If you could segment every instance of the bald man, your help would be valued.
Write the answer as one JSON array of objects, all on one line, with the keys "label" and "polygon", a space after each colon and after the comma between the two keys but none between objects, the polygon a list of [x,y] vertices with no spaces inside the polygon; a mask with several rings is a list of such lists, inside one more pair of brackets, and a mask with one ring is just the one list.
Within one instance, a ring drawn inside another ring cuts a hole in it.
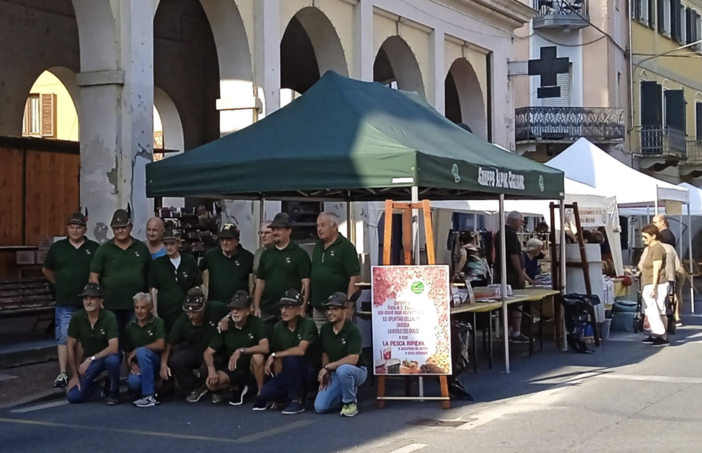
[{"label": "bald man", "polygon": [[152,259],[153,260],[159,257],[166,255],[166,250],[162,242],[164,231],[164,223],[159,217],[154,217],[149,219],[146,226],[147,243]]},{"label": "bald man", "polygon": [[669,227],[668,219],[666,215],[660,214],[653,217],[653,223],[659,230],[659,235],[657,235],[657,239],[661,242],[669,245],[675,248],[676,244],[676,239]]}]

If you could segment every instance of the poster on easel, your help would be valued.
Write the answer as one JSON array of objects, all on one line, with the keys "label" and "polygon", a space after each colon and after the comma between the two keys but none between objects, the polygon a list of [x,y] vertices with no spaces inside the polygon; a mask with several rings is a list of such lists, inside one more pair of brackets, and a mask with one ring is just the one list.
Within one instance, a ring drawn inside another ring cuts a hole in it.
[{"label": "poster on easel", "polygon": [[374,374],[381,375],[448,375],[452,373],[450,347],[450,308],[451,298],[448,266],[443,265],[425,266],[372,266],[372,309]]}]

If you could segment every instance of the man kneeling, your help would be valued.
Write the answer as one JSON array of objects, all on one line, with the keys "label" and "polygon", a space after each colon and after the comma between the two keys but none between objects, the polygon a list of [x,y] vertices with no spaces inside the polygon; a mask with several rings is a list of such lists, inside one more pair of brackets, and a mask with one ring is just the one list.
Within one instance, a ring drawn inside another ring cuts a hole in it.
[{"label": "man kneeling", "polygon": [[269,344],[265,334],[263,321],[251,313],[252,300],[245,291],[241,290],[236,292],[227,306],[231,309],[227,321],[221,324],[221,332],[214,334],[210,343],[204,354],[204,369],[200,375],[207,374],[206,384],[209,391],[213,393],[213,402],[218,403],[222,400],[221,392],[233,389],[233,395],[229,404],[237,406],[242,404],[251,384],[255,383],[259,392],[263,388],[265,359],[264,355],[269,353]]},{"label": "man kneeling", "polygon": [[[95,380],[105,369],[109,376],[109,382],[106,390],[108,406],[119,404],[119,384],[121,357],[119,352],[117,319],[114,314],[102,308],[103,296],[102,288],[99,284],[91,282],[87,284],[82,294],[84,309],[75,312],[69,323],[67,345],[67,358],[72,377],[67,386],[67,400],[71,403],[80,403],[100,395],[100,389]],[[79,343],[82,348],[83,358],[79,357],[77,347]]]},{"label": "man kneeling", "polygon": [[358,413],[357,404],[357,388],[363,384],[367,377],[367,371],[362,353],[362,338],[359,328],[346,318],[349,309],[345,293],[338,292],[331,295],[325,304],[328,322],[321,327],[320,334],[320,342],[322,353],[322,363],[323,367],[318,374],[320,389],[315,401],[315,410],[319,413],[327,412],[343,404],[341,416],[352,417]]},{"label": "man kneeling", "polygon": [[134,401],[134,405],[141,408],[152,407],[160,403],[156,398],[155,383],[159,373],[161,358],[161,353],[165,347],[165,324],[163,320],[153,315],[153,302],[151,296],[146,293],[139,293],[134,296],[135,319],[129,322],[125,328],[123,351],[127,354],[126,362],[130,372],[127,382],[130,391],[141,398]]}]

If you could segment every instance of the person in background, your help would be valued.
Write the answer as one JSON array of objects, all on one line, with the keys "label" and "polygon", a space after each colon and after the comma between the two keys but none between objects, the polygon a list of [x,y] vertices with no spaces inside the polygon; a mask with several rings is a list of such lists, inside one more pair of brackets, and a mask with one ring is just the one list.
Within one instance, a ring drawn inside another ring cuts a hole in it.
[{"label": "person in background", "polygon": [[242,247],[239,241],[240,232],[235,224],[229,223],[224,225],[222,231],[218,234],[219,246],[211,249],[206,252],[199,264],[200,270],[208,273],[207,284],[207,299],[219,301],[224,303],[232,298],[236,292],[242,290],[249,293],[252,280],[253,266],[253,254]]},{"label": "person in background", "polygon": [[257,272],[259,263],[262,255],[265,250],[272,247],[274,244],[273,240],[272,231],[270,227],[270,221],[264,221],[261,225],[259,232],[261,239],[261,247],[256,250],[254,254],[254,259],[253,270],[254,276]]},{"label": "person in background", "polygon": [[305,394],[315,387],[320,360],[318,331],[314,322],[311,318],[301,316],[305,301],[297,289],[289,289],[279,301],[281,320],[275,325],[272,344],[273,353],[269,357],[266,363],[265,370],[266,374],[273,376],[263,387],[260,394],[255,400],[253,411],[261,411],[266,410],[270,404],[276,404],[282,400],[287,400],[288,406],[281,412],[286,415],[298,414],[305,411]]},{"label": "person in background", "polygon": [[162,239],[166,250],[166,256],[160,257],[154,260],[149,276],[149,286],[152,292],[152,298],[154,302],[155,313],[164,321],[166,332],[169,333],[178,319],[183,313],[182,304],[189,289],[202,285],[202,276],[195,257],[187,253],[179,253],[181,243],[180,234],[177,229],[169,228]]},{"label": "person in background", "polygon": [[82,304],[80,293],[88,282],[90,271],[90,264],[99,246],[97,242],[90,240],[85,236],[86,230],[86,217],[79,212],[71,215],[67,223],[67,238],[56,242],[51,245],[43,264],[42,271],[45,277],[54,285],[55,299],[55,335],[58,345],[58,359],[60,372],[54,382],[54,387],[64,387],[68,386],[67,363],[67,334],[70,321],[74,313],[81,308]]},{"label": "person in background", "polygon": [[75,312],[71,319],[68,330],[67,355],[68,364],[71,372],[71,378],[68,384],[66,396],[69,403],[81,403],[100,395],[101,391],[96,380],[102,372],[107,371],[108,375],[108,381],[105,387],[106,401],[108,405],[119,405],[119,384],[121,361],[121,353],[119,349],[117,320],[114,314],[103,308],[103,292],[101,286],[94,282],[89,282],[85,287],[81,295],[84,308]]},{"label": "person in background", "polygon": [[233,393],[229,404],[236,406],[243,404],[244,398],[249,391],[249,386],[256,385],[259,395],[264,384],[265,372],[264,374],[265,356],[269,351],[269,344],[262,320],[251,313],[252,300],[245,291],[238,291],[231,300],[227,306],[230,310],[226,328],[220,332],[213,335],[211,342],[204,354],[204,364],[200,374],[207,377],[206,384],[208,389],[212,394],[213,403],[219,403],[222,399],[221,392],[232,389]]},{"label": "person in background", "polygon": [[540,222],[536,227],[533,233],[532,232],[532,237],[538,239],[543,242],[544,242],[548,239],[549,233],[549,225],[545,222]]},{"label": "person in background", "polygon": [[[684,271],[682,264],[674,247],[667,244],[660,243],[663,247],[666,253],[666,275],[668,283],[668,290],[669,300],[671,297],[675,298],[677,295],[677,284],[678,275]],[[677,322],[677,318],[679,315],[679,299],[674,299],[675,305],[675,311],[668,316],[668,322]],[[639,268],[641,269],[648,253],[648,248],[645,248],[639,261]],[[667,328],[671,327],[669,324]]]},{"label": "person in background", "polygon": [[[339,292],[347,293],[348,298],[357,291],[356,284],[360,275],[360,262],[355,246],[338,231],[339,218],[335,213],[323,212],[317,218],[317,230],[319,238],[312,253],[310,288],[311,292],[310,301],[313,308],[313,318],[319,330],[327,321],[327,311],[323,305],[332,294]],[[350,309],[346,314],[353,313]]]},{"label": "person in background", "polygon": [[644,304],[644,312],[650,326],[650,335],[642,342],[655,347],[668,345],[667,332],[666,300],[668,296],[668,282],[666,274],[666,252],[658,238],[659,231],[655,225],[650,224],[642,227],[642,239],[647,247],[646,254],[646,259],[642,261],[640,269],[642,273],[642,296]]},{"label": "person in background", "polygon": [[[505,231],[506,268],[507,284],[511,285],[513,290],[524,289],[525,285],[524,260],[518,232],[522,230],[524,222],[523,214],[513,211],[508,214],[504,227]],[[514,343],[528,343],[530,339],[521,333],[522,309],[521,304],[511,304],[509,307],[509,324],[510,336],[509,340]],[[494,264],[494,269],[495,283],[501,283],[501,254],[500,250],[501,242],[501,234],[499,230],[495,237],[495,252],[496,258]]]},{"label": "person in background", "polygon": [[153,314],[153,302],[151,296],[146,293],[139,293],[134,296],[135,319],[130,322],[125,329],[124,342],[122,349],[125,354],[125,361],[130,372],[127,381],[127,386],[132,393],[141,397],[133,402],[136,407],[143,408],[156,406],[160,403],[156,398],[155,382],[158,377],[161,359],[161,353],[165,347],[165,328],[163,320]]},{"label": "person in background", "polygon": [[669,223],[666,215],[661,214],[654,216],[652,223],[658,228],[659,232],[658,241],[664,244],[668,244],[675,248],[676,244],[676,239],[674,234],[669,227]]},{"label": "person in background", "polygon": [[167,255],[163,242],[162,244],[162,238],[165,230],[163,220],[157,217],[149,219],[146,226],[147,245],[149,249],[152,259],[154,260],[159,257]]},{"label": "person in background", "polygon": [[536,284],[535,279],[541,272],[539,261],[545,258],[545,256],[542,252],[543,244],[539,239],[533,238],[526,243],[526,249],[523,253],[524,257],[524,269],[526,281],[528,281],[532,286]]},{"label": "person in background", "polygon": [[315,400],[315,412],[324,413],[343,405],[340,416],[353,417],[358,413],[356,393],[358,388],[364,383],[367,377],[367,370],[362,351],[362,337],[359,328],[348,319],[349,300],[346,294],[342,292],[337,292],[329,297],[325,304],[327,311],[328,322],[322,326],[320,333],[320,344],[322,355],[322,369],[318,372],[319,392]]},{"label": "person in background", "polygon": [[131,236],[133,227],[128,211],[119,208],[114,214],[111,222],[114,238],[100,245],[91,263],[90,281],[101,284],[104,289],[104,308],[113,312],[117,319],[120,339],[128,322],[134,318],[133,295],[140,292],[148,292],[148,277],[152,263],[149,248],[142,242]]},{"label": "person in background", "polygon": [[195,371],[199,371],[203,363],[203,354],[211,342],[213,337],[217,332],[218,325],[228,313],[227,307],[222,303],[217,301],[207,300],[199,288],[193,288],[188,291],[182,307],[184,312],[176,322],[168,337],[168,342],[161,358],[160,376],[167,381],[174,376],[182,393],[187,393],[186,402],[197,402],[208,392],[204,384],[205,377],[196,375]]}]

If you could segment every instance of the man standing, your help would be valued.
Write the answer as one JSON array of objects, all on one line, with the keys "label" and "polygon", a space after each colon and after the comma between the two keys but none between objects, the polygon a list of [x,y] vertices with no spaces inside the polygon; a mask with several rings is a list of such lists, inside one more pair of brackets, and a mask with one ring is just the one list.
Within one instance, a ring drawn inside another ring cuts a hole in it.
[{"label": "man standing", "polygon": [[54,387],[66,387],[68,383],[67,366],[67,333],[70,320],[75,311],[81,308],[82,302],[79,295],[88,282],[90,271],[90,264],[100,244],[86,238],[86,218],[81,212],[71,215],[67,223],[67,238],[56,242],[51,246],[44,261],[42,271],[45,277],[54,285],[55,296],[55,334],[58,345],[58,357],[60,372],[54,383]]},{"label": "man standing", "polygon": [[182,304],[188,291],[192,288],[202,286],[202,276],[196,260],[190,253],[180,253],[181,238],[177,229],[170,229],[164,234],[163,241],[167,254],[154,260],[149,276],[149,285],[152,289],[153,297],[156,313],[164,321],[166,332],[170,332],[178,318],[182,315]]},{"label": "man standing", "polygon": [[104,307],[114,313],[117,319],[120,339],[127,324],[134,317],[133,298],[134,294],[148,291],[148,276],[152,262],[151,256],[148,248],[144,243],[131,236],[133,227],[127,211],[119,208],[114,214],[111,222],[114,238],[101,245],[98,249],[91,264],[90,281],[103,284],[105,294]]},{"label": "man standing", "polygon": [[[181,391],[188,394],[185,401],[192,402],[197,402],[207,393],[207,389],[204,385],[204,377],[200,378],[194,373],[203,365],[203,354],[211,342],[213,337],[217,332],[217,325],[228,313],[226,306],[220,302],[212,301],[206,301],[205,296],[199,288],[192,288],[188,292],[182,308],[185,313],[178,319],[169,334],[168,343],[161,359],[160,375],[165,380],[175,377]],[[177,351],[172,353],[177,346]]]},{"label": "man standing", "polygon": [[264,221],[261,225],[259,232],[261,239],[261,246],[254,254],[254,261],[253,270],[254,276],[257,272],[257,271],[261,256],[266,249],[271,248],[274,244],[273,242],[272,231],[270,227],[270,221]]},{"label": "man standing", "polygon": [[285,293],[279,302],[281,316],[282,320],[275,325],[273,337],[273,352],[266,362],[265,373],[274,377],[265,384],[254,404],[253,410],[258,411],[266,410],[269,403],[277,403],[286,398],[289,405],[281,413],[289,415],[305,412],[304,399],[306,392],[314,388],[320,360],[317,329],[313,319],[301,316],[304,303],[302,297],[297,290],[291,289]]},{"label": "man standing", "polygon": [[302,292],[300,313],[304,317],[310,290],[310,257],[304,250],[290,240],[291,232],[291,227],[288,215],[284,213],[278,213],[270,225],[273,232],[274,246],[263,252],[257,273],[254,301],[255,314],[264,320],[269,338],[279,314],[278,303],[287,291],[291,288]]},{"label": "man standing", "polygon": [[164,234],[164,225],[163,220],[157,217],[154,217],[148,220],[146,232],[147,238],[147,245],[149,249],[152,260],[154,260],[159,257],[166,255],[166,250],[162,242],[162,238]]},{"label": "man standing", "polygon": [[[83,292],[80,296],[83,300],[83,309],[76,311],[71,319],[68,330],[67,357],[72,376],[67,387],[67,400],[71,403],[81,403],[99,395],[101,390],[95,380],[103,371],[107,371],[109,379],[105,389],[107,396],[106,400],[108,405],[119,405],[119,384],[121,357],[119,350],[117,322],[114,314],[102,308],[103,298],[103,291],[99,284],[90,281],[85,287]],[[78,345],[82,350],[82,358],[79,353]]]},{"label": "man standing", "polygon": [[320,343],[322,354],[322,369],[318,372],[319,392],[315,401],[315,410],[319,413],[325,413],[343,404],[341,416],[352,417],[358,413],[356,393],[358,388],[364,383],[367,377],[367,369],[362,353],[362,337],[358,327],[347,319],[348,305],[348,297],[342,292],[337,292],[329,297],[325,305],[329,322],[323,325],[320,332]]},{"label": "man standing", "polygon": [[161,359],[160,353],[165,349],[165,330],[163,320],[153,314],[153,302],[151,296],[146,293],[139,293],[134,296],[134,303],[135,319],[128,324],[125,330],[125,340],[122,348],[126,356],[126,363],[130,371],[127,384],[132,393],[140,395],[140,399],[134,401],[134,405],[141,408],[152,407],[160,403],[155,397],[155,381],[158,376]]},{"label": "man standing", "polygon": [[317,217],[317,231],[320,240],[316,244],[312,255],[311,274],[311,297],[310,301],[313,308],[313,318],[318,328],[327,322],[326,312],[323,305],[332,294],[339,292],[346,293],[348,297],[356,292],[356,283],[360,274],[360,263],[355,246],[338,231],[339,218],[336,214],[324,212]]},{"label": "man standing", "polygon": [[[521,242],[517,233],[523,228],[524,221],[523,216],[520,212],[513,211],[508,214],[505,226],[505,239],[507,280],[507,284],[511,285],[512,289],[524,289],[525,285],[525,275]],[[522,317],[521,304],[513,304],[509,306],[510,314],[509,321],[510,341],[514,343],[527,343],[531,340],[520,332]],[[496,283],[501,283],[501,234],[499,231],[496,236],[495,243],[494,279]]]},{"label": "man standing", "polygon": [[674,233],[670,229],[668,220],[666,215],[660,214],[653,217],[653,223],[659,230],[658,241],[664,244],[668,244],[675,248],[676,244],[676,239]]},{"label": "man standing", "polygon": [[214,334],[211,342],[204,354],[204,368],[201,372],[201,376],[207,375],[206,385],[209,391],[213,393],[212,400],[216,403],[221,402],[222,397],[220,392],[233,388],[233,395],[229,404],[236,406],[242,404],[251,384],[256,383],[259,395],[263,387],[265,358],[269,351],[269,343],[266,337],[263,323],[261,319],[252,315],[250,310],[252,302],[247,293],[243,291],[238,291],[227,305],[230,309],[230,313],[226,328],[220,333]]},{"label": "man standing", "polygon": [[253,254],[242,247],[239,241],[240,233],[235,224],[227,223],[218,236],[220,245],[207,251],[204,255],[199,265],[202,272],[208,271],[209,276],[207,285],[208,300],[212,300],[224,302],[229,301],[237,291],[242,290],[249,293],[253,269]]}]

